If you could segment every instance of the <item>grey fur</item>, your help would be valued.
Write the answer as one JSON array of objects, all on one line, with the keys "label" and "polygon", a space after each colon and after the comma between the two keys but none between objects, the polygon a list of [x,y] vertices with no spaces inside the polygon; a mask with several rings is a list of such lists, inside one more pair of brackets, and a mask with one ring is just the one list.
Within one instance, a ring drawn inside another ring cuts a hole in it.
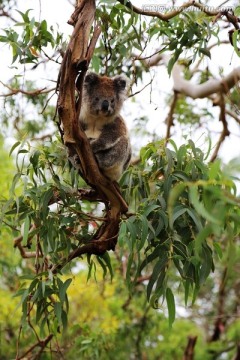
[{"label": "grey fur", "polygon": [[128,166],[131,158],[131,148],[130,141],[126,125],[123,119],[119,114],[124,101],[127,97],[128,85],[128,79],[123,75],[116,76],[112,78],[103,77],[91,72],[86,75],[83,90],[82,108],[80,115],[80,121],[90,141],[91,146],[94,153],[100,169],[104,175],[113,181],[117,181],[121,177],[122,173]]}]

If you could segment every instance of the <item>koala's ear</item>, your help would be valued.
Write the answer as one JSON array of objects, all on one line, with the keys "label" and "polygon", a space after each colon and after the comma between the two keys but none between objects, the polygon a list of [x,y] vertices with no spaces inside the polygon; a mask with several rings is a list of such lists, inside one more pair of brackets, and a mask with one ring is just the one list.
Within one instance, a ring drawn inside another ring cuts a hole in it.
[{"label": "koala's ear", "polygon": [[118,75],[113,78],[114,84],[115,87],[117,91],[123,92],[123,91],[127,92],[128,91],[129,83],[129,79],[124,75]]},{"label": "koala's ear", "polygon": [[93,85],[97,83],[99,79],[99,77],[96,73],[92,72],[89,72],[85,77],[84,83],[87,85]]}]

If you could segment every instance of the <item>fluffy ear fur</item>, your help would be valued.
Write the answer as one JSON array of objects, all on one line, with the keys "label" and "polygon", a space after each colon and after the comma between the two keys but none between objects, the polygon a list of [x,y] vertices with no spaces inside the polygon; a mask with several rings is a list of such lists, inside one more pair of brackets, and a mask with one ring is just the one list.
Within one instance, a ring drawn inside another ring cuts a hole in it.
[{"label": "fluffy ear fur", "polygon": [[96,84],[98,82],[99,78],[99,77],[96,73],[92,72],[89,72],[85,77],[85,81],[84,79],[85,84],[90,85],[90,86]]},{"label": "fluffy ear fur", "polygon": [[125,91],[123,90],[127,91],[128,90],[129,82],[128,78],[124,75],[118,75],[113,78],[113,79],[115,87],[118,91]]}]

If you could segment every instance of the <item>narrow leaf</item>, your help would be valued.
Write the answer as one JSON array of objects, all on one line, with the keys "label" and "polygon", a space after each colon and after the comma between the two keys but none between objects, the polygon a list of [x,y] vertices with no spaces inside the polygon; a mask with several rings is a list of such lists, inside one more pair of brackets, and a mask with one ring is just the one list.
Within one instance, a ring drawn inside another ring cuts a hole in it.
[{"label": "narrow leaf", "polygon": [[169,328],[171,328],[173,323],[175,319],[175,303],[174,296],[170,288],[167,288],[166,291],[166,298],[168,310]]},{"label": "narrow leaf", "polygon": [[66,294],[66,292],[72,281],[71,277],[70,279],[68,279],[63,283],[59,289],[59,297],[62,304],[65,300]]}]

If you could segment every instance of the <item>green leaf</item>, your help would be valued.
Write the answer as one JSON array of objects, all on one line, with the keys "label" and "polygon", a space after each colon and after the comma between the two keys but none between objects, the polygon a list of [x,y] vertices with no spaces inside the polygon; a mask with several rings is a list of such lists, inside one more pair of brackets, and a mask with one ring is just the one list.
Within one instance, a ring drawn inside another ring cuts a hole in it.
[{"label": "green leaf", "polygon": [[203,225],[202,224],[201,219],[198,214],[195,210],[191,208],[187,208],[187,211],[190,217],[191,217],[195,224],[199,232],[200,231],[203,229]]},{"label": "green leaf", "polygon": [[44,298],[45,295],[46,283],[46,281],[42,280],[41,284],[42,288],[42,292]]},{"label": "green leaf", "polygon": [[174,164],[173,155],[172,151],[167,148],[165,149],[167,160],[167,167],[165,171],[165,175],[166,177],[169,176],[172,171]]},{"label": "green leaf", "polygon": [[193,205],[198,213],[202,216],[207,220],[212,222],[215,224],[221,225],[221,223],[218,218],[214,217],[213,215],[208,212],[204,206],[203,202],[200,202],[199,199],[199,195],[197,186],[190,186],[189,189],[190,200]]},{"label": "green leaf", "polygon": [[177,206],[173,209],[172,224],[173,225],[175,221],[176,220],[187,211],[187,207],[183,205],[178,205],[180,206]]},{"label": "green leaf", "polygon": [[67,314],[65,310],[62,311],[61,321],[62,319],[63,331],[65,332],[67,328],[68,324],[68,318]]},{"label": "green leaf", "polygon": [[140,267],[140,271],[142,271],[144,267],[145,267],[159,256],[160,256],[160,255],[162,251],[162,246],[160,245],[158,245],[143,261]]},{"label": "green leaf", "polygon": [[222,249],[220,245],[216,242],[213,242],[214,249],[216,252],[220,260],[221,258],[222,260],[223,254]]},{"label": "green leaf", "polygon": [[15,143],[14,144],[11,148],[10,152],[9,153],[9,157],[15,149],[19,144],[22,144],[20,143],[22,142],[18,141]]},{"label": "green leaf", "polygon": [[211,55],[210,51],[206,48],[199,48],[199,52],[207,56],[211,59]]},{"label": "green leaf", "polygon": [[139,243],[138,244],[137,248],[139,252],[140,252],[144,245],[147,239],[148,235],[148,221],[146,217],[147,216],[141,215],[139,217],[141,221],[141,238]]},{"label": "green leaf", "polygon": [[45,326],[46,326],[48,321],[48,317],[47,316],[44,318],[43,319],[40,326],[40,337],[43,338],[44,338],[46,334],[45,331]]},{"label": "green leaf", "polygon": [[200,284],[204,284],[211,271],[213,262],[212,255],[212,253],[209,247],[207,246],[203,246],[202,251],[202,265],[200,269],[200,275],[199,273],[200,280]]},{"label": "green leaf", "polygon": [[176,201],[181,194],[185,189],[186,188],[186,184],[184,183],[178,183],[170,192],[168,202],[169,223],[169,224],[172,229],[173,227],[173,221],[174,205]]},{"label": "green leaf", "polygon": [[118,237],[118,243],[120,247],[124,247],[123,246],[126,240],[127,234],[127,228],[126,221],[123,221],[121,224]]},{"label": "green leaf", "polygon": [[37,173],[36,170],[37,167],[38,169],[38,162],[40,155],[41,154],[39,150],[36,150],[30,157],[30,163],[32,164],[35,171],[35,173]]},{"label": "green leaf", "polygon": [[33,303],[37,300],[39,300],[42,292],[42,289],[41,284],[38,284],[38,286],[34,294],[31,299],[31,300]]},{"label": "green leaf", "polygon": [[166,291],[166,298],[168,310],[169,328],[171,328],[173,323],[175,319],[175,303],[174,296],[170,288],[167,288]]},{"label": "green leaf", "polygon": [[43,218],[46,218],[47,217],[49,208],[48,209],[49,203],[50,201],[53,196],[53,189],[51,188],[47,190],[44,194],[42,200],[42,214]]},{"label": "green leaf", "polygon": [[190,285],[191,283],[189,279],[188,279],[184,282],[185,294],[184,298],[185,300],[185,306],[187,307],[188,302],[189,294]]},{"label": "green leaf", "polygon": [[234,49],[237,55],[240,57],[240,49],[238,48],[238,44],[239,30],[235,30],[232,35],[232,38]]},{"label": "green leaf", "polygon": [[26,12],[26,13],[21,12],[20,10],[16,10],[22,17],[22,18],[25,23],[29,23],[30,21],[29,16],[29,12],[33,10],[34,9],[28,9]]},{"label": "green leaf", "polygon": [[151,205],[145,207],[143,213],[144,216],[146,217],[154,210],[158,209],[160,206],[155,204],[151,204]]},{"label": "green leaf", "polygon": [[103,278],[104,280],[107,274],[107,268],[104,261],[102,260],[100,256],[97,256],[97,260],[102,268],[103,272]]},{"label": "green leaf", "polygon": [[64,303],[66,297],[66,293],[68,288],[70,285],[72,281],[71,277],[70,279],[68,279],[62,284],[61,285],[59,288],[59,296],[61,303]]},{"label": "green leaf", "polygon": [[13,179],[10,191],[10,193],[14,193],[15,188],[22,175],[19,171],[18,173],[15,174]]},{"label": "green leaf", "polygon": [[149,300],[151,295],[152,289],[159,276],[160,276],[162,271],[164,271],[164,273],[168,262],[168,258],[165,251],[165,253],[161,254],[161,258],[158,260],[153,269],[149,282],[147,286],[147,298],[149,302]]},{"label": "green leaf", "polygon": [[111,259],[108,252],[106,252],[106,253],[101,256],[101,257],[105,262],[109,271],[111,278],[112,281],[113,277],[113,271],[111,263]]},{"label": "green leaf", "polygon": [[130,244],[129,242],[130,247],[130,251],[133,251],[134,245],[136,240],[137,234],[135,223],[132,223],[129,218],[128,222],[127,220],[126,222],[127,228],[130,234]]},{"label": "green leaf", "polygon": [[59,325],[62,324],[62,306],[60,302],[55,302],[54,305],[54,311],[55,315],[57,318]]},{"label": "green leaf", "polygon": [[240,6],[237,6],[234,10],[234,14],[237,18],[238,17],[240,16]]},{"label": "green leaf", "polygon": [[195,253],[197,257],[200,257],[201,255],[202,247],[204,243],[207,239],[213,233],[212,226],[209,224],[207,224],[199,233],[196,237],[195,240],[194,249],[195,247]]}]

